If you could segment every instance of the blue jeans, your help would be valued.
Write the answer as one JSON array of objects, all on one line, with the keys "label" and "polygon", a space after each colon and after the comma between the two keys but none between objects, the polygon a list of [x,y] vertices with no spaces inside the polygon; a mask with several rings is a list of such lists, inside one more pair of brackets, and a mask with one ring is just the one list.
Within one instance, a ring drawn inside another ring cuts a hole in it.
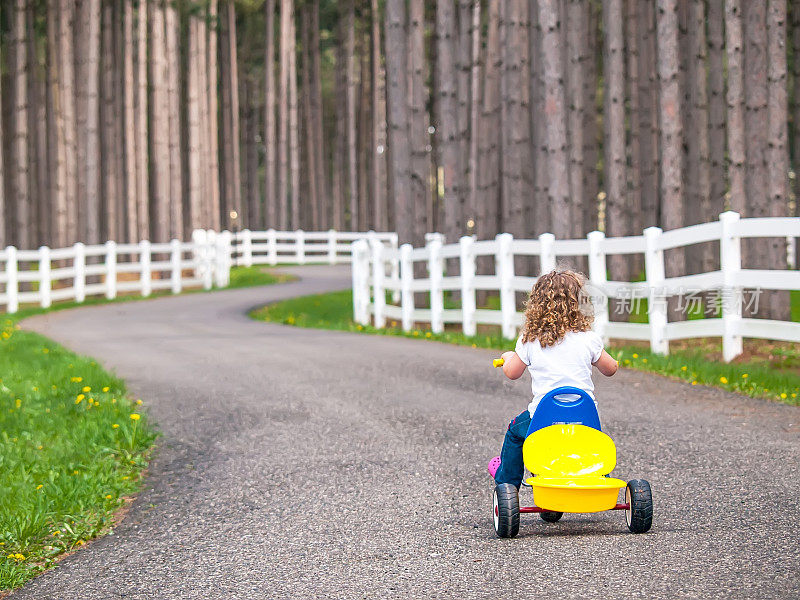
[{"label": "blue jeans", "polygon": [[522,449],[531,420],[530,412],[526,409],[523,413],[514,418],[508,427],[501,451],[501,463],[495,475],[496,484],[509,483],[519,489],[524,473],[524,466]]}]

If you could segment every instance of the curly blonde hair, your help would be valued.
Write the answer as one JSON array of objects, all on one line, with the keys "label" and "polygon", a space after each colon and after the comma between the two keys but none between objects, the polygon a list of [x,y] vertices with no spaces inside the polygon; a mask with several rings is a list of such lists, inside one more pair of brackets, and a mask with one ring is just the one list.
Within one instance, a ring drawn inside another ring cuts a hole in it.
[{"label": "curly blonde hair", "polygon": [[550,272],[540,276],[530,293],[525,309],[525,321],[522,331],[522,341],[526,342],[538,339],[541,347],[548,347],[560,342],[568,331],[584,332],[590,329],[593,321],[593,317],[587,295],[584,289],[585,277],[581,274],[568,270]]}]

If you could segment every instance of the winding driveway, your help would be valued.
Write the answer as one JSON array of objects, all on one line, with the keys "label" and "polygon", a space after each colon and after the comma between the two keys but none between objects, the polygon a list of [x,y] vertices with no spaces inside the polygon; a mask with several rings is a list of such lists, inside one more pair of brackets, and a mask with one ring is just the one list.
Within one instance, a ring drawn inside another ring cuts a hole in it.
[{"label": "winding driveway", "polygon": [[753,598],[800,597],[800,409],[627,370],[596,382],[604,428],[617,441],[619,478],[649,478],[654,490],[655,520],[649,535],[629,534],[621,512],[566,516],[555,525],[525,514],[517,540],[496,539],[490,519],[490,483],[484,464],[498,452],[507,421],[527,404],[528,381],[505,382],[490,364],[491,352],[408,339],[311,330],[251,321],[245,314],[251,307],[289,297],[349,287],[349,269],[336,267],[292,268],[303,279],[295,283],[76,309],[32,318],[23,324],[83,353],[95,356],[125,379],[134,396],[143,398],[163,434],[144,489],[116,531],[70,556],[11,597],[43,599],[478,598]]}]

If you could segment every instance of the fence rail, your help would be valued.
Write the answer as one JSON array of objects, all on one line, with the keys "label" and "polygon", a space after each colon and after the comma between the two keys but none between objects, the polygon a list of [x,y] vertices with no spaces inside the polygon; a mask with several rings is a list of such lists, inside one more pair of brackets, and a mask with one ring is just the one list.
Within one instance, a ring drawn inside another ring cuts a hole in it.
[{"label": "fence rail", "polygon": [[[639,236],[608,238],[600,231],[591,232],[586,239],[558,240],[549,232],[534,240],[515,239],[508,233],[499,234],[494,240],[475,241],[473,237],[462,237],[458,244],[444,244],[441,234],[429,234],[424,248],[412,248],[408,243],[395,250],[371,240],[354,242],[352,281],[355,321],[384,328],[387,318],[399,320],[407,332],[418,322],[427,322],[435,333],[443,332],[445,323],[458,323],[466,335],[475,335],[477,324],[499,325],[505,338],[513,338],[524,317],[516,309],[516,292],[529,292],[537,277],[515,273],[515,256],[536,256],[542,273],[555,269],[558,257],[584,257],[588,264],[589,285],[595,312],[594,329],[606,338],[648,340],[653,351],[666,354],[671,340],[716,336],[722,337],[724,361],[729,361],[742,352],[742,337],[800,342],[800,323],[743,317],[742,297],[743,289],[800,290],[800,271],[742,269],[741,246],[742,238],[787,238],[793,247],[800,235],[800,217],[740,219],[738,212],[724,212],[717,221],[664,232],[653,226]],[[719,242],[720,271],[666,278],[664,264],[664,251],[705,242]],[[666,300],[672,296],[694,296],[715,293],[722,317],[669,322]],[[642,282],[612,281],[607,278],[607,256],[612,254],[643,255],[646,277]],[[648,323],[617,322],[609,320],[609,298],[628,303],[647,299]],[[476,291],[499,292],[500,310],[476,307]],[[494,275],[476,274],[477,257],[494,257]],[[444,293],[450,291],[459,292],[461,308],[444,308]],[[429,308],[416,308],[413,295],[421,291],[429,296]],[[423,262],[427,267],[427,278],[414,278],[414,262]],[[446,275],[446,261],[458,261],[458,276]],[[395,292],[393,303],[386,303],[386,291]]]},{"label": "fence rail", "polygon": [[244,231],[233,234],[227,231],[195,230],[189,243],[174,239],[167,243],[152,243],[146,240],[136,243],[117,244],[113,240],[100,245],[76,244],[70,247],[53,249],[43,246],[35,250],[21,250],[11,246],[0,251],[0,305],[9,313],[16,313],[21,304],[36,304],[47,309],[54,301],[69,301],[82,302],[89,296],[103,296],[111,300],[121,293],[137,293],[146,297],[156,291],[167,290],[177,294],[190,287],[210,289],[214,285],[224,287],[229,285],[232,264],[278,264],[323,262],[333,264],[351,261],[351,245],[361,238],[393,248],[397,248],[397,235],[393,233],[359,232]]}]

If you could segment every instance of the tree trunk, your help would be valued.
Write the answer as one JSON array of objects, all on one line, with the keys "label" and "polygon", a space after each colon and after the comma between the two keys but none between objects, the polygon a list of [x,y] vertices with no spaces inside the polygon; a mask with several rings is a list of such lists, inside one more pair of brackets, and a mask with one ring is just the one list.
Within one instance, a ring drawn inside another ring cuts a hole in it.
[{"label": "tree trunk", "polygon": [[176,8],[169,2],[166,7],[166,18],[165,22],[168,76],[167,82],[169,133],[168,143],[170,176],[169,180],[170,222],[171,220],[170,237],[176,239],[183,239],[183,198],[181,160],[181,131],[180,112],[181,108],[180,85],[181,56],[178,39],[179,25]]},{"label": "tree trunk", "polygon": [[480,84],[481,54],[481,5],[480,0],[473,0],[471,17],[470,38],[470,71],[469,75],[470,89],[469,120],[469,144],[467,158],[467,192],[465,197],[464,215],[467,219],[467,224],[471,221],[473,225],[467,232],[471,234],[477,231],[475,223],[478,219],[479,208],[478,203],[478,144],[481,108]]},{"label": "tree trunk", "polygon": [[137,224],[136,183],[137,177],[135,156],[136,152],[135,120],[134,111],[134,36],[133,9],[131,0],[122,0],[123,10],[123,102],[124,153],[125,209],[126,215],[124,233],[126,242],[133,243],[137,242]]},{"label": "tree trunk", "polygon": [[726,188],[725,175],[725,139],[726,135],[725,124],[725,86],[724,55],[725,51],[724,18],[724,0],[708,0],[708,81],[709,103],[709,132],[710,192],[707,220],[716,218],[724,209]]},{"label": "tree trunk", "polygon": [[371,0],[371,58],[372,80],[371,94],[372,110],[372,135],[370,152],[372,156],[371,165],[371,195],[373,202],[373,227],[379,231],[388,231],[388,210],[384,178],[386,170],[385,156],[386,136],[386,130],[385,83],[381,49],[381,25],[378,0]]},{"label": "tree trunk", "polygon": [[[199,15],[196,36],[196,73],[198,104],[198,132],[197,163],[200,167],[196,178],[202,227],[217,231],[229,227],[229,203],[233,193],[226,187],[222,205],[215,205],[212,196],[213,174],[211,165],[217,155],[211,145],[219,141],[212,131],[212,124],[216,122],[216,110],[212,116],[211,101],[216,102],[217,93],[212,93],[210,78],[211,62],[217,63],[217,52],[212,52],[210,45],[210,37],[213,33],[214,27],[209,27],[208,21],[211,17],[211,12]],[[227,68],[223,79],[228,81],[223,94],[225,99],[221,116],[227,128],[223,129],[225,141],[230,139],[230,121],[227,117],[230,111],[231,94]],[[226,155],[223,162],[228,170],[234,161]],[[227,57],[228,47],[224,41],[221,55]],[[229,64],[229,59],[222,58],[223,65]],[[232,177],[228,176],[224,181],[232,183]],[[204,101],[204,91],[206,91],[208,101]],[[231,145],[225,147],[230,151]],[[187,203],[191,207],[191,200]]]},{"label": "tree trunk", "polygon": [[165,9],[161,1],[151,4],[150,27],[151,44],[150,49],[150,78],[151,82],[150,111],[151,128],[150,133],[150,146],[151,152],[150,161],[151,221],[150,225],[151,239],[156,242],[165,242],[169,239],[170,223],[170,171],[168,77],[167,55],[165,33]]},{"label": "tree trunk", "polygon": [[325,142],[323,124],[323,109],[321,77],[319,2],[315,0],[310,6],[310,52],[311,60],[310,89],[312,118],[313,122],[309,125],[313,128],[315,160],[315,173],[311,175],[316,178],[316,185],[319,202],[317,207],[320,229],[328,228],[329,224],[326,216],[328,207],[330,201],[326,176],[326,165]]},{"label": "tree trunk", "polygon": [[[747,214],[742,216],[766,216],[769,211],[768,193],[769,189],[767,159],[768,109],[768,93],[767,80],[768,68],[767,51],[766,2],[744,2],[743,8],[745,39],[745,59],[744,63],[745,89],[746,175]],[[751,247],[756,251],[753,257],[757,260],[766,253],[766,242],[755,240]]]},{"label": "tree trunk", "polygon": [[264,119],[265,137],[264,141],[265,149],[265,192],[266,222],[267,227],[274,228],[278,226],[277,172],[276,151],[275,92],[275,42],[274,38],[275,0],[265,0],[265,20],[266,24],[265,47],[265,115]]},{"label": "tree trunk", "polygon": [[741,7],[741,0],[725,0],[725,15],[726,49],[728,74],[727,79],[727,123],[728,169],[730,193],[730,208],[744,216],[747,196],[745,184],[746,179],[745,166],[746,159],[745,140],[745,103],[744,80],[744,44],[743,17]]},{"label": "tree trunk", "polygon": [[298,109],[297,88],[296,54],[295,43],[296,37],[293,5],[289,21],[290,28],[288,53],[289,57],[289,140],[292,214],[292,228],[297,230],[300,226],[300,190],[299,151]]},{"label": "tree trunk", "polygon": [[[800,60],[795,59],[792,63],[793,77],[793,102],[792,109],[793,117],[792,121],[793,127],[793,150],[795,179],[794,177],[795,216],[800,216]],[[792,48],[794,57],[800,57],[800,2],[793,2],[791,15],[792,23]],[[800,269],[800,243],[795,239],[795,269]]]},{"label": "tree trunk", "polygon": [[[531,7],[529,34],[530,76],[530,121],[532,128],[532,156],[531,160],[533,176],[533,206],[526,211],[527,220],[530,224],[525,230],[525,234],[532,237],[551,231],[551,209],[548,197],[548,188],[549,182],[547,132],[545,120],[540,117],[545,112],[545,86],[544,71],[543,30],[540,20],[540,9],[538,0]],[[501,195],[501,203],[505,201],[505,190]],[[498,160],[503,161],[503,149]]]},{"label": "tree trunk", "polygon": [[204,228],[206,224],[204,220],[205,214],[201,183],[201,154],[202,150],[201,143],[202,138],[200,116],[201,91],[200,86],[200,77],[201,61],[199,55],[199,38],[202,34],[199,17],[191,16],[189,20],[186,94],[187,104],[187,131],[188,135],[187,156],[187,163],[189,174],[187,180],[188,188],[187,192],[191,226],[192,229]]},{"label": "tree trunk", "polygon": [[[688,185],[684,198],[685,224],[690,225],[704,222],[716,216],[711,214],[710,193],[709,127],[705,28],[706,24],[704,0],[691,0],[688,9],[688,44],[687,53],[689,57],[687,84],[689,103],[688,112],[688,131],[692,132],[691,136],[686,135]],[[713,247],[709,244],[686,248],[687,273],[701,273],[705,266],[711,267],[713,260]]]},{"label": "tree trunk", "polygon": [[583,232],[589,232],[599,228],[599,204],[598,200],[599,186],[598,160],[599,154],[599,131],[597,115],[596,96],[599,87],[597,63],[594,56],[602,52],[598,49],[599,29],[601,20],[598,10],[590,3],[587,18],[588,24],[586,38],[588,57],[584,81],[584,103],[586,108],[583,126],[584,130],[583,136],[584,146],[583,154],[584,166],[584,187],[586,191],[585,201],[583,205]]},{"label": "tree trunk", "polygon": [[149,170],[148,151],[149,127],[148,114],[149,110],[148,101],[147,55],[148,39],[148,0],[141,0],[139,4],[137,27],[136,103],[135,119],[136,137],[136,176],[137,220],[138,240],[149,239],[149,224],[150,220],[149,199]]},{"label": "tree trunk", "polygon": [[413,199],[414,236],[413,243],[418,246],[424,243],[424,233],[433,230],[433,223],[428,218],[428,207],[431,191],[428,184],[430,177],[430,160],[428,148],[430,138],[427,132],[429,123],[426,108],[428,97],[426,82],[424,33],[425,27],[424,2],[420,0],[409,0],[408,53],[407,73],[409,98],[408,137],[411,150],[411,191]]},{"label": "tree trunk", "polygon": [[[47,22],[48,86],[50,99],[49,108],[51,121],[49,141],[51,156],[51,199],[53,211],[53,227],[52,238],[47,242],[56,248],[65,247],[68,243],[68,206],[66,172],[66,161],[67,147],[65,141],[65,118],[63,104],[63,79],[59,56],[59,20],[68,16],[59,14],[57,0],[48,0]],[[2,159],[0,159],[0,196],[2,196]],[[2,215],[0,215],[0,237],[3,235]],[[2,200],[0,200],[0,214],[3,210]],[[0,239],[1,248],[4,240]],[[2,148],[2,143],[0,143],[0,153]]]},{"label": "tree trunk", "polygon": [[407,91],[407,55],[405,30],[406,20],[404,0],[386,0],[385,18],[386,24],[386,70],[388,115],[389,171],[389,197],[393,198],[395,207],[395,227],[401,243],[414,242],[414,210],[410,179],[410,152],[407,134],[408,130]]},{"label": "tree trunk", "polygon": [[353,232],[358,228],[358,176],[356,127],[356,90],[355,67],[355,0],[347,0],[345,4],[344,41],[346,89],[346,102],[347,168],[348,177],[347,184],[349,204],[348,209],[349,216],[348,225]]},{"label": "tree trunk", "polygon": [[587,27],[589,4],[580,0],[569,0],[567,7],[568,12],[565,20],[568,58],[566,76],[568,107],[569,158],[570,220],[572,225],[569,237],[583,237],[587,232],[583,231],[583,204],[592,201],[585,186],[584,141],[584,123],[586,107],[584,89],[587,63],[592,60],[588,46]]},{"label": "tree trunk", "polygon": [[[661,219],[662,227],[668,230],[681,227],[684,223],[682,198],[683,194],[682,179],[682,156],[683,128],[681,116],[681,102],[678,76],[679,60],[677,0],[657,0],[658,70],[660,94],[659,101],[659,119],[661,134]],[[665,266],[667,278],[683,274],[685,268],[684,255],[679,249],[675,249],[665,255]]]},{"label": "tree trunk", "polygon": [[[788,217],[788,182],[789,160],[787,138],[788,105],[787,88],[786,25],[786,2],[782,0],[769,0],[766,21],[767,26],[768,82],[768,146],[766,155],[768,170],[768,215],[774,217]],[[789,293],[785,291],[774,291],[769,294],[767,306],[767,313],[772,320],[790,320],[790,300]],[[785,238],[768,238],[768,269],[787,269],[787,246]]]},{"label": "tree trunk", "polygon": [[571,207],[569,194],[568,161],[567,149],[568,145],[566,126],[567,122],[567,111],[564,84],[564,54],[561,49],[561,19],[559,13],[559,4],[557,0],[539,0],[539,20],[542,38],[542,67],[544,87],[544,115],[547,121],[545,125],[545,137],[547,152],[547,197],[551,208],[552,232],[557,238],[569,238],[571,233],[570,213]]},{"label": "tree trunk", "polygon": [[26,44],[26,0],[15,0],[13,16],[12,42],[13,56],[12,69],[14,85],[14,100],[12,116],[13,122],[12,135],[13,159],[13,168],[9,171],[12,178],[12,196],[14,200],[10,206],[17,206],[14,212],[11,242],[21,249],[31,249],[31,201],[29,184],[28,127],[28,58]]},{"label": "tree trunk", "polygon": [[499,3],[493,2],[488,4],[488,17],[486,45],[486,56],[484,72],[484,86],[481,104],[480,143],[480,211],[476,225],[478,239],[492,239],[500,230],[501,225],[500,220],[500,161],[502,157],[500,141],[500,70],[502,66],[500,31],[500,16]]},{"label": "tree trunk", "polygon": [[122,141],[116,138],[116,120],[118,116],[115,105],[115,65],[113,59],[115,52],[113,4],[105,2],[102,8],[102,51],[100,55],[102,60],[101,111],[101,142],[100,169],[102,185],[102,238],[106,240],[119,240],[117,228],[119,192],[118,187],[122,176],[117,171],[116,152]]},{"label": "tree trunk", "polygon": [[444,231],[447,241],[452,243],[457,241],[462,229],[461,200],[459,196],[459,181],[462,175],[460,158],[459,129],[458,74],[456,60],[457,40],[456,17],[453,0],[438,0],[436,6],[437,72],[436,77],[438,102],[437,136],[441,174],[440,190],[444,191],[442,199],[444,206]]},{"label": "tree trunk", "polygon": [[370,230],[370,207],[369,186],[370,166],[371,114],[371,92],[370,77],[369,38],[367,32],[362,32],[359,37],[358,54],[360,61],[358,122],[357,148],[358,152],[358,231],[365,231]]},{"label": "tree trunk", "polygon": [[[229,118],[231,122],[231,151],[232,162],[230,171],[232,178],[232,191],[233,195],[230,200],[234,209],[240,212],[242,207],[241,196],[242,189],[241,182],[241,163],[239,142],[240,138],[239,109],[239,88],[236,19],[234,2],[230,1],[227,6],[228,36],[227,41],[229,45],[229,71],[231,82],[230,86],[231,94],[231,102]],[[292,19],[292,36],[294,28]],[[296,108],[295,110],[295,123],[296,121]],[[290,122],[291,120],[291,108],[290,110]]]},{"label": "tree trunk", "polygon": [[[219,147],[218,73],[218,35],[216,26],[209,27],[204,22],[201,29],[205,43],[205,53],[203,77],[206,81],[207,88],[206,96],[208,100],[204,105],[204,111],[207,115],[204,131],[208,139],[208,171],[210,175],[205,192],[211,220],[211,227],[218,231],[221,227],[221,217]],[[218,0],[209,0],[208,19],[212,24],[216,24],[218,17]]]},{"label": "tree trunk", "polygon": [[[629,138],[628,143],[627,196],[626,202],[630,213],[628,228],[630,234],[637,234],[643,230],[642,210],[640,126],[641,122],[640,111],[641,105],[639,79],[640,52],[638,30],[640,20],[638,14],[641,7],[638,0],[625,0],[625,23],[627,79],[625,83],[628,100],[628,122]],[[639,255],[634,255],[628,261],[628,275],[637,275],[642,267]]]},{"label": "tree trunk", "polygon": [[29,125],[29,169],[31,202],[31,240],[35,247],[44,244],[52,244],[49,240],[51,227],[50,189],[47,150],[47,130],[48,112],[46,108],[46,93],[44,89],[46,78],[46,73],[43,62],[40,58],[39,46],[35,29],[34,5],[28,1],[26,9],[27,46],[29,65],[28,69]]},{"label": "tree trunk", "polygon": [[278,119],[279,133],[278,156],[278,186],[279,216],[279,229],[288,231],[289,223],[289,166],[288,162],[289,154],[289,70],[290,24],[292,17],[292,0],[280,0],[280,74]]},{"label": "tree trunk", "polygon": [[[606,235],[613,237],[630,235],[632,228],[631,212],[633,207],[628,203],[627,194],[625,131],[625,65],[623,27],[624,21],[622,0],[611,0],[603,3],[604,55],[604,133],[605,137],[604,156],[606,198],[605,225]],[[630,276],[628,258],[619,254],[610,256],[609,261],[611,280],[628,281]]]},{"label": "tree trunk", "polygon": [[[7,244],[6,228],[7,222],[7,216],[5,186],[5,170],[4,165],[5,151],[3,125],[4,124],[2,103],[0,101],[0,248],[5,248]],[[2,47],[0,44],[0,65],[3,64],[3,56]],[[0,99],[2,99],[2,74],[0,74]],[[48,19],[48,34],[50,24]],[[0,9],[0,17],[2,17],[2,12]]]},{"label": "tree trunk", "polygon": [[305,217],[311,230],[316,231],[320,229],[319,208],[319,203],[316,174],[316,161],[317,155],[315,147],[316,140],[312,104],[311,79],[312,72],[311,61],[311,22],[310,7],[307,3],[301,6],[302,87],[303,115],[305,146],[305,168],[308,193],[306,205],[310,208],[310,214]]},{"label": "tree trunk", "polygon": [[660,224],[659,211],[659,97],[657,67],[656,30],[655,12],[652,3],[639,3],[638,45],[639,51],[638,81],[639,87],[639,128],[641,199],[641,224],[643,228],[654,226]]}]

